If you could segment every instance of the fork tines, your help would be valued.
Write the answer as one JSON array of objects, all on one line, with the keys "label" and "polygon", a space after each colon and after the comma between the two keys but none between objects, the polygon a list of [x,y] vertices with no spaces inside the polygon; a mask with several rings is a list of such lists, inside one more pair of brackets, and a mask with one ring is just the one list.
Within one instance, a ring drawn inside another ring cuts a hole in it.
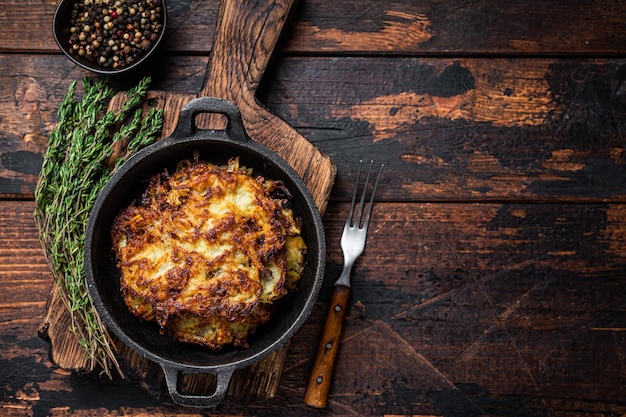
[{"label": "fork tines", "polygon": [[[367,229],[372,210],[373,203],[375,195],[384,164],[381,164],[372,189],[365,216],[362,217],[363,211],[365,204],[365,199],[374,162],[375,161],[371,160],[368,169],[359,204],[356,208],[356,212],[353,218],[353,212],[354,210],[359,187],[359,183],[363,166],[363,162],[361,159],[359,166],[355,187],[351,202],[351,208],[346,221],[346,227],[355,227],[365,229]],[[352,222],[354,217],[354,225]]]}]

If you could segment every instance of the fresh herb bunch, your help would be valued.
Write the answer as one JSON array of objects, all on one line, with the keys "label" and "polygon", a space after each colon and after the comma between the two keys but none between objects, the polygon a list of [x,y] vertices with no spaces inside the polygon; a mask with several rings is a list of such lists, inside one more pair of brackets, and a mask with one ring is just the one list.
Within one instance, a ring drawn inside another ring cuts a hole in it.
[{"label": "fresh herb bunch", "polygon": [[[82,99],[75,99],[77,81],[72,83],[58,109],[58,125],[51,133],[35,193],[36,206],[35,216],[39,229],[39,235],[49,264],[72,320],[72,331],[88,355],[90,370],[99,366],[110,378],[114,367],[121,376],[121,370],[114,354],[114,346],[110,336],[95,309],[89,295],[84,272],[84,245],[86,228],[90,212],[100,191],[117,167],[136,151],[154,141],[161,131],[163,120],[162,110],[150,109],[144,116],[142,107],[151,78],[145,77],[133,89],[129,90],[121,109],[117,112],[105,109],[115,93],[104,80],[94,81],[84,78]],[[115,151],[121,147],[123,152]]]}]

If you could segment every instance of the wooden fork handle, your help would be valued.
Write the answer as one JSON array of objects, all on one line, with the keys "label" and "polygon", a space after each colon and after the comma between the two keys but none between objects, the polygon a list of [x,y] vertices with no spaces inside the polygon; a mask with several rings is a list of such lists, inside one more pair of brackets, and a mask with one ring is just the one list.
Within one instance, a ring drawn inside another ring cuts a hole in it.
[{"label": "wooden fork handle", "polygon": [[306,390],[304,400],[307,405],[317,408],[323,408],[326,406],[335,360],[337,354],[350,294],[350,288],[342,285],[337,285],[334,288],[320,341]]}]

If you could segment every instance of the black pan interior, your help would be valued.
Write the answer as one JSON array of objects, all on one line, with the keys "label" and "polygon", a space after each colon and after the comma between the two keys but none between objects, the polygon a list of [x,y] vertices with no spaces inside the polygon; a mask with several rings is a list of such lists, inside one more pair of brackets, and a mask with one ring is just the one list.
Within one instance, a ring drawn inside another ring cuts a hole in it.
[{"label": "black pan interior", "polygon": [[[260,359],[276,349],[292,335],[307,317],[316,298],[323,276],[325,249],[323,230],[315,204],[297,175],[276,155],[252,142],[233,141],[210,133],[205,133],[167,143],[169,139],[145,149],[119,169],[103,190],[90,218],[85,249],[87,278],[96,307],[108,326],[126,343],[143,355],[159,362],[165,362],[196,368],[209,369],[225,365],[243,366]],[[201,160],[217,164],[225,164],[230,158],[239,157],[240,164],[253,169],[253,174],[283,181],[292,195],[291,203],[296,215],[303,220],[303,237],[308,247],[305,270],[295,292],[278,303],[269,323],[260,328],[249,340],[250,348],[226,348],[216,353],[203,347],[179,342],[167,335],[161,334],[156,324],[142,322],[129,312],[120,295],[119,276],[112,251],[110,231],[113,220],[119,211],[141,195],[145,189],[149,178],[167,168],[172,173],[181,160],[192,158],[197,151]]]}]

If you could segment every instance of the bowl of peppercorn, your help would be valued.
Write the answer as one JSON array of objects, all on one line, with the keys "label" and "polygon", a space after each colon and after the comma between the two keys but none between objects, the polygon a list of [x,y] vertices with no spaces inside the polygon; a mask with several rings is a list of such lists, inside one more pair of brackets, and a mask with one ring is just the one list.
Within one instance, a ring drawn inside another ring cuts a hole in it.
[{"label": "bowl of peppercorn", "polygon": [[118,74],[136,68],[150,58],[157,49],[164,36],[167,19],[167,9],[164,0],[61,0],[57,7],[53,22],[54,37],[59,47],[68,58],[81,67],[90,71],[102,74]]}]

